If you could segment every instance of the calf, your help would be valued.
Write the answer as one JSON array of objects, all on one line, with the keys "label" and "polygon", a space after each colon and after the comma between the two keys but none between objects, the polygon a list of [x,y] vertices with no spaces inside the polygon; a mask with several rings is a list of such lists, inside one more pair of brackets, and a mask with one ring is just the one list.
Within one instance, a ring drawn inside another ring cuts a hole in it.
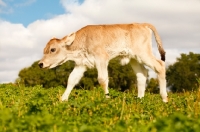
[{"label": "calf", "polygon": [[[162,45],[161,40],[159,36],[155,27],[150,24],[144,23],[142,24],[135,23],[131,24],[125,24],[103,25],[89,25],[71,34],[60,39],[54,38],[49,41],[44,49],[44,57],[40,60],[39,65],[42,68],[52,68],[62,64],[69,60],[73,60],[76,64],[68,79],[67,87],[64,93],[61,98],[62,101],[68,100],[71,91],[75,85],[79,82],[87,68],[91,68],[96,67],[98,72],[98,81],[103,89],[107,98],[109,98],[108,83],[108,74],[107,67],[110,60],[118,56],[119,56],[122,65],[129,63],[131,64],[132,68],[136,74],[137,79],[138,97],[140,98],[144,97],[145,90],[145,86],[148,72],[144,65],[148,66],[156,72],[158,76],[161,97],[164,102],[168,101],[166,89],[165,68],[165,52]],[[161,56],[161,60],[157,59],[152,52],[152,31],[154,34],[155,38],[159,52]]]}]

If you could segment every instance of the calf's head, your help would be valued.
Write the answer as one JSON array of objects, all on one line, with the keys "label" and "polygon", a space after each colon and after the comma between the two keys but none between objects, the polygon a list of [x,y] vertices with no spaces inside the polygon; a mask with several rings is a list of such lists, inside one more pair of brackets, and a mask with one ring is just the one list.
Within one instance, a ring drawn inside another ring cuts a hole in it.
[{"label": "calf's head", "polygon": [[64,63],[67,59],[67,50],[66,46],[70,46],[73,42],[75,38],[75,33],[71,33],[73,34],[63,37],[65,38],[60,39],[54,38],[49,41],[44,49],[43,54],[44,54],[42,59],[40,60],[38,64],[40,68],[53,68]]}]

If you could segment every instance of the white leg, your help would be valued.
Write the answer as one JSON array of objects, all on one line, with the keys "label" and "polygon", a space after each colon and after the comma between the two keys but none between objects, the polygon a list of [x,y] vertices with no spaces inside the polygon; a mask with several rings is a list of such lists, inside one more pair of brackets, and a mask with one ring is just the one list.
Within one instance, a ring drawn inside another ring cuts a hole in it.
[{"label": "white leg", "polygon": [[168,97],[166,87],[165,71],[165,63],[163,61],[159,60],[158,61],[160,62],[161,66],[160,70],[157,72],[158,76],[158,78],[160,89],[160,94],[163,100],[163,102],[168,102]]},{"label": "white leg", "polygon": [[140,98],[144,97],[145,93],[146,79],[147,78],[143,75],[145,74],[139,73],[136,74],[137,80],[138,93],[138,97]]},{"label": "white leg", "polygon": [[106,96],[106,98],[110,98],[109,94],[108,85],[108,80],[109,82],[108,77],[108,69],[107,71],[108,62],[106,61],[102,61],[100,62],[96,62],[96,66],[98,73],[98,81],[99,83],[102,87]]},{"label": "white leg", "polygon": [[144,63],[157,73],[158,77],[159,84],[160,88],[160,94],[162,98],[163,102],[168,102],[168,100],[166,88],[166,84],[165,73],[166,75],[165,70],[165,62],[164,62],[160,60],[158,60],[152,56],[153,57],[149,56],[145,58],[144,56],[145,59],[143,59]]},{"label": "white leg", "polygon": [[145,93],[145,89],[147,76],[147,72],[148,72],[146,68],[142,65],[140,64],[135,60],[131,60],[131,62],[130,62],[133,69],[136,74],[137,80],[138,95],[139,99],[140,98],[144,97]]},{"label": "white leg", "polygon": [[68,81],[67,87],[64,93],[61,98],[62,101],[67,101],[70,94],[75,85],[79,82],[82,77],[84,72],[86,71],[86,67],[84,66],[75,66],[75,67],[69,76]]}]

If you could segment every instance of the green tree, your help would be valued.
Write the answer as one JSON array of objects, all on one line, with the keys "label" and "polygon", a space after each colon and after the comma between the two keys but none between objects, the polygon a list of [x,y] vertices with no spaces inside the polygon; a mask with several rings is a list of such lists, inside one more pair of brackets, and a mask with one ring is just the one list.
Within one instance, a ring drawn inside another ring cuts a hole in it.
[{"label": "green tree", "polygon": [[52,87],[60,85],[66,86],[67,79],[74,66],[74,63],[72,62],[65,63],[64,65],[51,69],[40,69],[38,66],[38,61],[35,61],[30,67],[22,69],[19,73],[18,76],[20,77],[16,80],[21,82],[26,86],[43,85],[43,87],[49,88],[47,87]]},{"label": "green tree", "polygon": [[151,93],[155,93],[155,94],[159,93],[159,89],[158,80],[157,78],[152,78],[148,81],[146,91]]},{"label": "green tree", "polygon": [[[28,86],[41,85],[46,88],[53,87],[60,85],[66,87],[68,78],[75,65],[74,61],[69,61],[60,66],[57,67],[52,69],[40,69],[38,66],[38,61],[35,61],[30,67],[22,69],[18,74],[19,78],[15,80],[20,82],[22,83],[26,86]],[[108,67],[109,77],[109,87],[123,91],[127,89],[129,89],[135,87],[136,79],[135,75],[132,69],[131,68],[130,64],[124,66],[120,66],[118,58],[111,60]],[[99,86],[99,84],[97,78],[97,70],[95,69],[88,69],[84,74],[84,76],[76,87],[77,88],[89,89],[93,89],[95,87]]]},{"label": "green tree", "polygon": [[111,60],[108,67],[109,77],[109,87],[118,89],[119,90],[124,91],[128,89],[131,90],[131,89],[136,87],[136,78],[135,74],[132,69],[130,64],[128,64],[124,66],[123,66],[119,63],[119,59],[118,58],[114,58],[116,59]]},{"label": "green tree", "polygon": [[197,79],[198,78],[200,77],[200,54],[196,54],[191,52],[188,54],[181,54],[181,57],[176,59],[178,60],[173,64],[168,67],[166,72],[168,85],[171,89],[172,92],[180,92],[196,90],[198,88],[198,84]]}]

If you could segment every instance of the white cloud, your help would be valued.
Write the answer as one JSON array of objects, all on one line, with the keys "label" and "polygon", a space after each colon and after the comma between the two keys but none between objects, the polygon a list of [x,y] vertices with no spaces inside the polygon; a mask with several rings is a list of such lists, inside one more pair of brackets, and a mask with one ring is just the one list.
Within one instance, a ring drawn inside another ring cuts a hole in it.
[{"label": "white cloud", "polygon": [[[180,54],[181,53],[187,53],[191,51],[198,53],[200,52],[200,25],[199,27],[200,19],[199,15],[200,13],[200,2],[197,0],[166,0],[115,0],[85,0],[81,5],[75,0],[60,0],[60,2],[66,10],[66,14],[55,16],[47,20],[37,20],[25,27],[21,24],[15,24],[4,21],[0,21],[0,82],[7,82],[15,80],[19,71],[23,68],[31,65],[35,61],[41,58],[43,49],[50,38],[55,37],[61,38],[66,35],[77,30],[86,25],[93,24],[102,24],[121,23],[144,22],[152,23],[157,29],[163,41],[163,44],[166,51],[166,65],[173,63]],[[153,44],[153,50],[156,57],[161,58],[157,50],[155,42]],[[4,1],[0,0],[0,5]]]},{"label": "white cloud", "polygon": [[0,0],[0,6],[4,6],[5,8],[6,4],[5,2],[2,1],[4,0]]},{"label": "white cloud", "polygon": [[0,71],[1,76],[1,80],[0,83],[6,83],[15,81],[15,80],[18,76],[18,71],[16,70],[8,70],[10,71],[2,70],[4,71]]},{"label": "white cloud", "polygon": [[24,1],[25,2],[15,4],[15,7],[21,7],[28,6],[34,3],[35,2],[37,1],[35,0],[28,0]]},{"label": "white cloud", "polygon": [[3,0],[0,0],[0,14],[8,14],[13,12],[13,9],[8,6]]},{"label": "white cloud", "polygon": [[32,33],[21,24],[14,24],[4,21],[0,21],[1,37],[4,39],[1,39],[1,43],[2,45],[11,46],[14,48],[15,47],[19,48],[20,47],[24,47],[29,48],[33,47],[35,43],[34,42]]}]

